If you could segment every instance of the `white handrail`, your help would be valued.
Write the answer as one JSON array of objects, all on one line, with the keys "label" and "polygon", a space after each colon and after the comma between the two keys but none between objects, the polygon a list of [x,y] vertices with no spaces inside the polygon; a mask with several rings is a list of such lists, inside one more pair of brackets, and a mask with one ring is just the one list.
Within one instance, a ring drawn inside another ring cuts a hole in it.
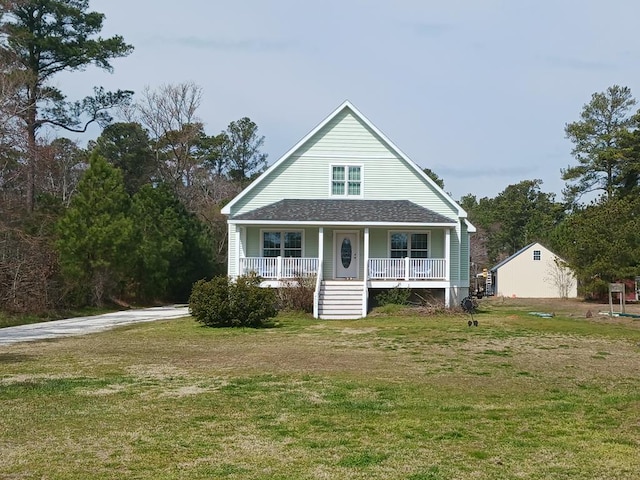
[{"label": "white handrail", "polygon": [[369,274],[368,278],[372,280],[440,280],[446,278],[446,259],[442,258],[403,258],[399,259],[385,258],[371,258],[368,265]]}]

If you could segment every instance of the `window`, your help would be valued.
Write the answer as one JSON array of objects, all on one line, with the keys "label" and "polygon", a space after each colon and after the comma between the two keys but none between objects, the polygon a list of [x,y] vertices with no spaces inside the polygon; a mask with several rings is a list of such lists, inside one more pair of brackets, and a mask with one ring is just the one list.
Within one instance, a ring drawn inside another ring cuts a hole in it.
[{"label": "window", "polygon": [[407,257],[412,258],[428,258],[429,254],[428,247],[429,244],[428,233],[396,232],[390,234],[390,258],[403,258]]},{"label": "window", "polygon": [[278,256],[302,258],[302,231],[263,231],[262,240],[263,242],[262,247],[263,257],[276,257]]},{"label": "window", "polygon": [[340,166],[332,166],[331,195],[336,196],[361,196],[361,186],[362,183],[361,166],[354,166],[342,165]]},{"label": "window", "polygon": [[533,253],[533,260],[536,261],[540,261],[541,259],[541,251],[539,250],[534,250]]}]

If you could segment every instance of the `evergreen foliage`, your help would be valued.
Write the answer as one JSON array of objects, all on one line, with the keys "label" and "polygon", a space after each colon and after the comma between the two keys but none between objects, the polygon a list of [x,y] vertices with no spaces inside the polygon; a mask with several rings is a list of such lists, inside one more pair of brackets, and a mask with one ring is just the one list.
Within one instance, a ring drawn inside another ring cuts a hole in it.
[{"label": "evergreen foliage", "polygon": [[107,163],[104,158],[94,154],[91,158],[89,168],[79,183],[77,193],[73,198],[70,206],[57,224],[58,239],[56,245],[59,252],[62,272],[73,290],[81,293],[81,302],[88,294],[92,304],[101,305],[106,297],[117,293],[126,277],[127,269],[130,263],[131,243],[133,236],[133,223],[128,215],[130,199],[125,190],[121,172]]},{"label": "evergreen foliage", "polygon": [[200,280],[194,286],[189,301],[190,312],[198,322],[211,327],[251,327],[255,328],[268,326],[278,312],[275,292],[269,288],[261,288],[259,276],[242,276],[233,281],[225,276],[218,276],[209,281]]}]

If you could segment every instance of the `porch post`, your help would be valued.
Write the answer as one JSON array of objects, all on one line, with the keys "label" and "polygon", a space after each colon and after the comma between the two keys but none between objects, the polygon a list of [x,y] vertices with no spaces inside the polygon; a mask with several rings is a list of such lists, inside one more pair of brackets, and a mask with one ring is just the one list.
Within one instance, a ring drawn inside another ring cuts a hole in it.
[{"label": "porch post", "polygon": [[364,284],[363,288],[362,309],[362,317],[366,317],[368,308],[368,288],[369,270],[368,266],[369,256],[370,255],[369,250],[369,228],[365,226],[364,233]]},{"label": "porch post", "polygon": [[450,247],[451,235],[450,228],[445,229],[445,280],[448,281],[450,280],[450,267],[451,263],[450,254],[451,256]]},{"label": "porch post", "polygon": [[318,267],[319,273],[322,269],[323,260],[324,254],[323,250],[324,244],[324,229],[323,227],[319,227],[318,250],[318,258],[319,256],[318,263],[319,261]]},{"label": "porch post", "polygon": [[364,278],[366,282],[369,278],[368,270],[368,262],[370,253],[369,252],[369,228],[365,226],[364,233]]},{"label": "porch post", "polygon": [[318,244],[318,270],[316,276],[316,284],[314,293],[314,297],[313,314],[314,318],[319,318],[319,295],[322,278],[324,250],[323,251],[324,241],[324,231],[323,227],[319,227]]},{"label": "porch post", "polygon": [[234,261],[236,266],[237,277],[244,274],[241,270],[241,263],[240,259],[241,255],[241,243],[242,239],[241,237],[242,231],[242,227],[236,224],[235,227],[235,257]]}]

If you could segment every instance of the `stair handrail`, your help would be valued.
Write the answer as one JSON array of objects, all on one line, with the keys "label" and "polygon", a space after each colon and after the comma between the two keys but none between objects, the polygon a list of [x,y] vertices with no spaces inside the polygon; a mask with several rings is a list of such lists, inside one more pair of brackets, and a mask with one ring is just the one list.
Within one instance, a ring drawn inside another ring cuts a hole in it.
[{"label": "stair handrail", "polygon": [[314,294],[314,299],[313,312],[314,318],[319,318],[319,300],[320,290],[322,282],[322,264],[319,260],[319,264],[317,269],[316,278],[316,284]]}]

